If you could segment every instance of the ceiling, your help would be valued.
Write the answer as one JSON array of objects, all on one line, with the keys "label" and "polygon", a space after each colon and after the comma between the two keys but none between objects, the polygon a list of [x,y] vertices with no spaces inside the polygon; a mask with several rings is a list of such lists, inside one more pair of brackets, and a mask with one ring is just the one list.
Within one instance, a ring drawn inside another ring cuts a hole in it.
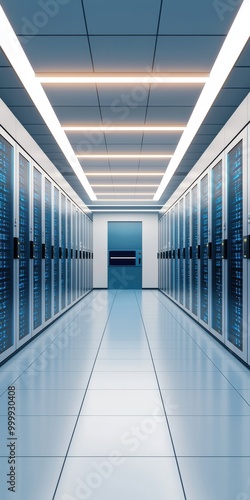
[{"label": "ceiling", "polygon": [[[65,75],[78,74],[133,75],[154,73],[208,75],[213,65],[242,1],[181,0],[88,0],[0,0],[0,4],[4,10],[36,74],[61,74]],[[112,154],[134,154],[138,155],[157,154],[173,154],[183,132],[151,132],[147,131],[115,132],[65,132],[76,154],[105,155],[104,158],[78,158],[98,201],[91,201],[3,52],[0,52],[0,96],[85,203],[93,211],[97,209],[151,209],[160,210],[250,90],[250,43],[248,42],[190,145],[159,201],[153,201],[153,197],[168,165],[169,158],[110,158]],[[47,96],[62,126],[115,126],[186,126],[204,84],[185,84],[165,85],[140,83],[136,84],[87,84],[42,84]]]}]

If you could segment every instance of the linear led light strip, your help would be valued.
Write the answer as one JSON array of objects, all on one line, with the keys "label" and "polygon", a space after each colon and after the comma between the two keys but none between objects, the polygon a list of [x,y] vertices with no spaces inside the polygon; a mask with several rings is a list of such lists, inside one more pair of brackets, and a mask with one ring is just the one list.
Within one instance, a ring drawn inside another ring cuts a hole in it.
[{"label": "linear led light strip", "polygon": [[173,131],[180,132],[185,130],[185,126],[104,126],[64,126],[61,128],[65,131],[71,132],[92,131],[115,132],[131,132],[129,131],[138,132],[148,132],[146,131],[153,132],[169,132]]},{"label": "linear led light strip", "polygon": [[106,75],[104,76],[90,75],[68,76],[64,75],[60,76],[59,75],[51,76],[47,75],[41,76],[37,75],[36,78],[40,83],[59,84],[140,84],[138,83],[147,84],[203,84],[207,82],[209,76],[204,76],[176,75],[172,76],[156,73],[151,75],[117,76]]},{"label": "linear led light strip", "polygon": [[93,210],[92,208],[92,212],[113,212],[117,213],[124,212],[155,212],[159,213],[159,209],[126,209],[128,208],[122,209],[116,209],[118,208],[110,209],[98,209],[94,208]]},{"label": "linear led light strip", "polygon": [[125,196],[133,196],[136,194],[136,196],[153,196],[154,193],[148,192],[142,192],[134,193],[128,192],[122,193],[124,192],[106,192],[108,193],[103,192],[99,193],[100,192],[95,192],[96,196],[118,196],[116,195]]},{"label": "linear led light strip", "polygon": [[241,53],[249,38],[250,32],[250,0],[244,0],[233,23],[218,55],[211,71],[210,77],[204,86],[202,91],[180,140],[173,156],[169,163],[166,171],[154,197],[154,200],[158,201],[163,193],[175,172],[203,121],[237,60]]},{"label": "linear led light strip", "polygon": [[76,157],[74,152],[65,133],[62,129],[59,121],[42,87],[40,82],[36,79],[35,74],[30,63],[23,50],[1,6],[0,7],[0,45],[15,71],[45,122],[62,151],[91,200],[96,200],[96,197],[83,171],[79,161]]},{"label": "linear led light strip", "polygon": [[139,172],[113,172],[109,171],[111,172],[85,172],[86,176],[90,177],[91,176],[96,176],[100,177],[105,176],[105,177],[110,176],[124,176],[122,177],[130,176],[128,177],[135,176],[141,176],[146,177],[151,176],[155,177],[158,176],[162,177],[164,174],[164,172]]},{"label": "linear led light strip", "polygon": [[92,188],[112,188],[116,187],[122,188],[126,187],[132,188],[134,187],[139,188],[137,187],[143,188],[147,188],[158,187],[158,184],[139,184],[135,183],[125,184],[93,184],[92,182]]},{"label": "linear led light strip", "polygon": [[[129,198],[119,198],[119,200],[116,200],[120,203],[122,201],[153,201],[153,198],[140,200],[136,198],[131,199]],[[98,201],[113,201],[114,203],[115,199],[114,198],[110,198],[106,199],[98,198],[97,202]]]},{"label": "linear led light strip", "polygon": [[173,154],[77,154],[76,156],[77,158],[94,159],[109,159],[107,158],[114,159],[161,159],[172,158]]}]

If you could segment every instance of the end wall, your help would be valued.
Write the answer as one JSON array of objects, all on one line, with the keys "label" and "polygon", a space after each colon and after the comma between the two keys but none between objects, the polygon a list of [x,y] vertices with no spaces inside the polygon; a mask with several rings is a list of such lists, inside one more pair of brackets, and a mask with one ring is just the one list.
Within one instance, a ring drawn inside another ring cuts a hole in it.
[{"label": "end wall", "polygon": [[158,288],[158,263],[157,259],[158,243],[158,214],[134,213],[136,214],[126,213],[93,213],[93,247],[94,259],[93,263],[94,267],[93,274],[93,288],[107,288],[108,247],[107,234],[108,236],[108,221],[138,221],[142,222],[142,256],[143,260],[142,269],[142,288]]}]

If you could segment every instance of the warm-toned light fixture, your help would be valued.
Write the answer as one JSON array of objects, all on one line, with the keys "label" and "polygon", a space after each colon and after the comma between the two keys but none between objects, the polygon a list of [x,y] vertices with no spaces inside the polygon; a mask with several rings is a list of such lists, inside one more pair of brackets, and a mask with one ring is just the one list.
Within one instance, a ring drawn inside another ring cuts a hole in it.
[{"label": "warm-toned light fixture", "polygon": [[173,125],[165,126],[146,126],[148,125],[140,126],[127,126],[111,125],[106,126],[102,125],[98,126],[93,126],[84,125],[80,126],[62,126],[62,130],[69,132],[94,131],[103,132],[107,133],[108,132],[117,132],[115,133],[122,132],[181,132],[185,130],[185,126],[171,126]]},{"label": "warm-toned light fixture", "polygon": [[159,186],[157,185],[159,184],[139,184],[135,183],[125,184],[95,184],[91,183],[92,188],[99,188],[120,187],[130,187],[130,188],[134,187],[138,188],[139,187],[145,188],[150,187],[150,188]]},{"label": "warm-toned light fixture", "polygon": [[37,74],[36,78],[40,83],[45,84],[110,84],[146,84],[164,85],[169,84],[202,84],[206,83],[209,77],[208,75],[173,75],[157,73],[152,74],[132,75],[99,75],[94,74],[86,75],[43,75]]},{"label": "warm-toned light fixture", "polygon": [[95,192],[96,196],[118,196],[116,195],[123,196],[153,196],[154,194],[155,193],[147,192],[132,192],[134,193],[128,192]]},{"label": "warm-toned light fixture", "polygon": [[77,154],[76,156],[77,158],[94,159],[163,159],[172,158],[173,154],[110,154],[106,153],[108,154]]},{"label": "warm-toned light fixture", "polygon": [[145,177],[156,176],[162,177],[164,173],[165,172],[86,172],[85,170],[85,175],[89,177],[91,176],[95,177],[96,176],[100,177],[105,176],[117,176],[126,177],[141,176]]}]

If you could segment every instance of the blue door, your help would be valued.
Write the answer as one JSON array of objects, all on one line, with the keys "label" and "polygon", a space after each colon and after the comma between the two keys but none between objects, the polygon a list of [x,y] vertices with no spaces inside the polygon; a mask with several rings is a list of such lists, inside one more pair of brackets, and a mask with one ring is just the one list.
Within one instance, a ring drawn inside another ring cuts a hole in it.
[{"label": "blue door", "polygon": [[142,289],[142,222],[108,222],[108,289]]}]

